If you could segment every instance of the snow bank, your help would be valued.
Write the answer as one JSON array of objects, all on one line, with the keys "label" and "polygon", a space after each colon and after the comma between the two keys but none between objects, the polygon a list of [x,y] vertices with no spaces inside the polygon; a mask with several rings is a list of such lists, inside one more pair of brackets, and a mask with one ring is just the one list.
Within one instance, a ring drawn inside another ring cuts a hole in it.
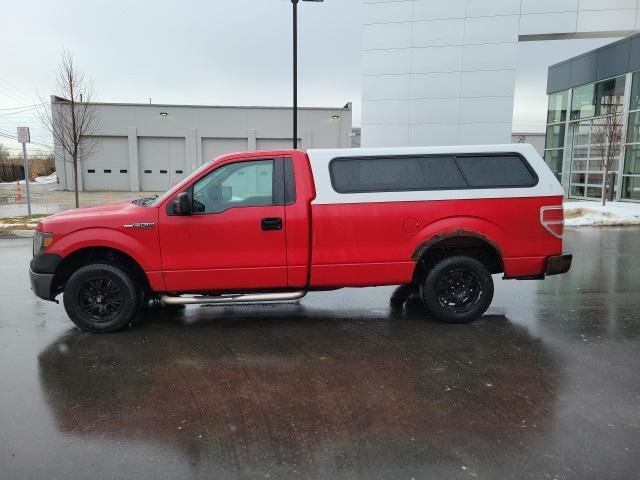
[{"label": "snow bank", "polygon": [[592,201],[564,201],[565,217],[565,226],[569,227],[592,226],[611,226],[640,225],[640,203],[614,202],[609,202],[603,207],[600,202]]},{"label": "snow bank", "polygon": [[46,176],[36,177],[34,181],[39,184],[52,184],[57,183],[57,177],[56,173],[52,173],[51,175]]}]

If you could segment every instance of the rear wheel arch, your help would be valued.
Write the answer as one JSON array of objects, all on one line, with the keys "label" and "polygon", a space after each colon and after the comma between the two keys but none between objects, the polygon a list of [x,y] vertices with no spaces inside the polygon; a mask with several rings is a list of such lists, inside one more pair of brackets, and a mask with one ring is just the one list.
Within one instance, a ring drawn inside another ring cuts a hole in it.
[{"label": "rear wheel arch", "polygon": [[412,257],[416,264],[414,272],[414,281],[420,281],[435,264],[444,259],[451,256],[461,255],[473,258],[482,263],[491,274],[504,272],[503,255],[502,250],[496,241],[475,231],[457,230],[456,231],[437,234],[417,246]]}]

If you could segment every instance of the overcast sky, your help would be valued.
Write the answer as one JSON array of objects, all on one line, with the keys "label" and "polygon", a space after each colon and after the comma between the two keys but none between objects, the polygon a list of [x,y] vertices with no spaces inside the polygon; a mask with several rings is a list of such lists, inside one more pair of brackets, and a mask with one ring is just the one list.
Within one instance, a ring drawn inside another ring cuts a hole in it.
[{"label": "overcast sky", "polygon": [[[103,1],[35,0],[22,4],[0,0],[0,59],[0,131],[14,134],[17,124],[31,126],[35,140],[49,144],[51,140],[37,123],[32,112],[6,109],[37,104],[38,95],[47,98],[52,93],[54,73],[63,47],[72,52],[85,74],[93,80],[100,102],[144,102],[186,104],[290,105],[291,99],[291,5],[289,0],[197,0],[140,2],[116,0]],[[323,3],[304,3],[300,5],[300,104],[304,106],[341,106],[351,100],[354,104],[354,125],[360,125],[361,46],[361,0],[327,0]],[[523,131],[542,130],[546,107],[545,86],[547,65],[610,42],[614,39],[521,44],[513,130]],[[17,144],[0,138],[2,143],[17,151]]]}]

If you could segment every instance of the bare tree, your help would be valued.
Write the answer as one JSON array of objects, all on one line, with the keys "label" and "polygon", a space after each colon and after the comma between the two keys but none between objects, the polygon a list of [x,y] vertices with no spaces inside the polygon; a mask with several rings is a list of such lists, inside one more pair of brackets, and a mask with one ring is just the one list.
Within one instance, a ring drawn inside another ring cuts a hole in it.
[{"label": "bare tree", "polygon": [[601,166],[603,170],[602,205],[606,205],[609,172],[615,161],[621,154],[624,146],[622,117],[619,113],[619,109],[621,102],[620,97],[615,97],[603,108],[605,115],[601,118],[597,120],[598,123],[594,125],[593,142],[596,151],[601,160]]},{"label": "bare tree", "polygon": [[95,150],[96,144],[91,138],[99,126],[95,108],[92,104],[95,95],[92,83],[86,80],[83,73],[79,70],[71,53],[63,50],[56,77],[55,96],[51,96],[51,103],[42,101],[43,107],[38,112],[41,123],[48,129],[54,139],[54,143],[60,146],[72,164],[75,199],[75,207],[79,208],[78,183],[78,166],[80,162],[90,156]]},{"label": "bare tree", "polygon": [[0,163],[2,163],[9,158],[10,154],[7,148],[3,146],[0,142]]}]

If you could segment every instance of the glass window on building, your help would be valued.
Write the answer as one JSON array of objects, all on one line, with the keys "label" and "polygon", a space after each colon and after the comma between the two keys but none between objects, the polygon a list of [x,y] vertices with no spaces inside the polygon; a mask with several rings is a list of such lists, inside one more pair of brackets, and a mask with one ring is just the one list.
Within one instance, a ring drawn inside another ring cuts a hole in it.
[{"label": "glass window on building", "polygon": [[623,175],[640,175],[640,146],[635,145],[633,146],[628,146],[626,152],[623,173]]},{"label": "glass window on building", "polygon": [[572,97],[571,120],[574,120],[591,117],[595,115],[595,84],[588,84],[574,89]]},{"label": "glass window on building", "polygon": [[568,90],[563,92],[555,93],[549,96],[548,105],[547,124],[555,124],[567,121],[566,120],[568,101]]},{"label": "glass window on building", "polygon": [[640,110],[635,112],[631,112],[629,116],[627,130],[627,143],[640,143]]},{"label": "glass window on building", "polygon": [[625,81],[625,76],[621,76],[615,78],[603,81],[596,84],[596,116],[599,116],[622,112],[624,106],[623,97],[624,99]]},{"label": "glass window on building", "polygon": [[627,176],[623,177],[623,181],[621,198],[627,200],[640,201],[640,176],[633,177]]},{"label": "glass window on building", "polygon": [[562,174],[562,168],[564,155],[565,137],[568,105],[569,91],[567,90],[549,95],[548,103],[547,124],[546,130],[544,158],[546,163],[558,179],[560,181]]},{"label": "glass window on building", "polygon": [[640,72],[633,73],[632,88],[631,86],[630,110],[640,110]]},{"label": "glass window on building", "polygon": [[545,149],[564,148],[565,124],[564,124],[552,125],[547,126],[545,142]]},{"label": "glass window on building", "polygon": [[624,99],[625,76],[620,76],[615,78],[603,81],[593,84],[589,84],[578,87],[573,90],[571,113],[571,120],[576,120],[609,114],[615,112],[621,112],[624,107],[623,97]]},{"label": "glass window on building", "polygon": [[622,171],[622,188],[620,194],[620,198],[624,200],[640,201],[640,72],[633,73],[629,105],[629,114],[627,128],[627,143]]},{"label": "glass window on building", "polygon": [[544,153],[544,159],[547,164],[558,180],[561,181],[562,170],[563,156],[563,149],[558,149],[556,150],[546,150]]}]

